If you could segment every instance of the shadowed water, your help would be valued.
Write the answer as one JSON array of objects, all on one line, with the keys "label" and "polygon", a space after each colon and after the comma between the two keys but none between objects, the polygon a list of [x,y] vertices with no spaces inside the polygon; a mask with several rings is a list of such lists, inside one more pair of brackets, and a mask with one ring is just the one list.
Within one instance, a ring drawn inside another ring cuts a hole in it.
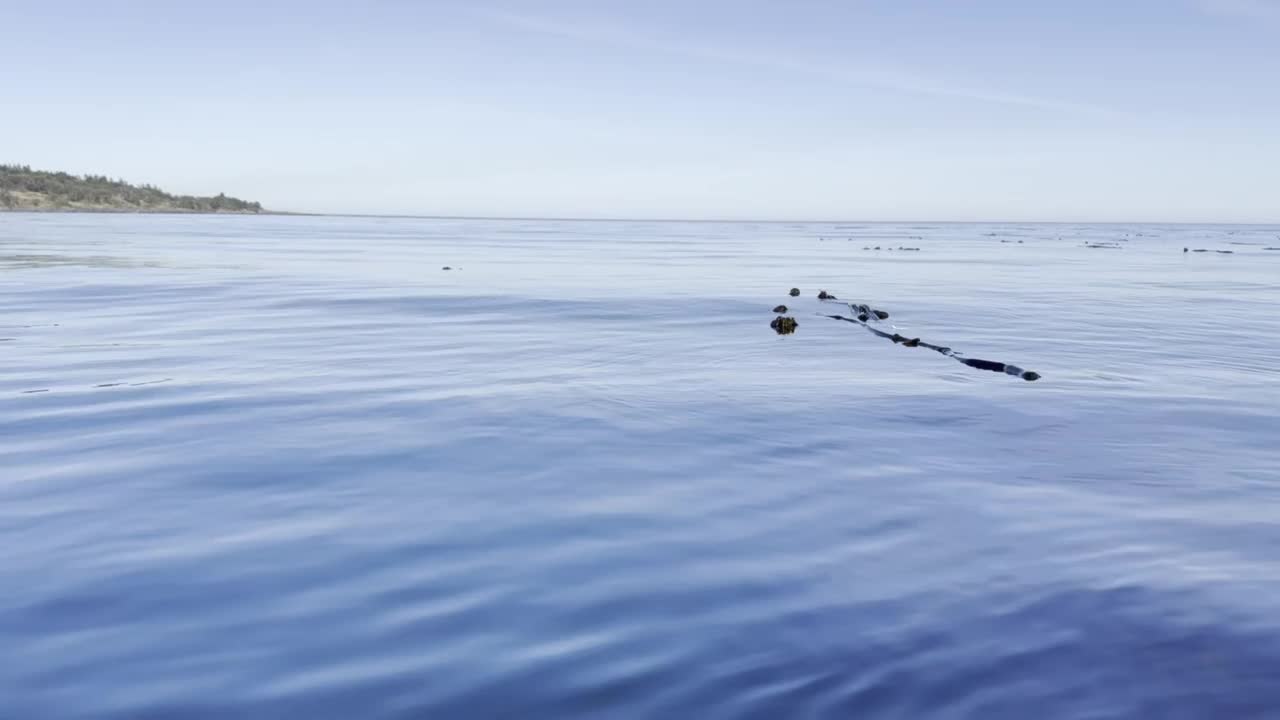
[{"label": "shadowed water", "polygon": [[[0,215],[0,717],[7,718],[674,718],[1266,718],[1280,709],[1280,356],[1279,229],[1266,227],[578,222],[265,217]],[[818,288],[889,310],[903,333],[1040,372],[1038,383],[968,368],[934,352],[892,345],[851,325],[814,316]],[[795,336],[774,335],[770,308],[785,301],[800,324]]]}]

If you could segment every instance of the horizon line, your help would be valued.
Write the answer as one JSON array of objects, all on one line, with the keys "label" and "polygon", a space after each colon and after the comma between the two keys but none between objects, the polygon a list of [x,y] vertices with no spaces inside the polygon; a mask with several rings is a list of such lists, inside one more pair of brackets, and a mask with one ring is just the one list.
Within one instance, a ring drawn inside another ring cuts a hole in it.
[{"label": "horizon line", "polygon": [[500,221],[697,223],[714,224],[809,224],[826,225],[849,224],[994,225],[1150,225],[1195,226],[1280,227],[1280,220],[1268,221],[1171,221],[1149,220],[1020,220],[998,219],[971,220],[883,219],[804,219],[637,217],[599,217],[500,215],[467,215],[399,213],[319,212],[266,209],[260,212],[191,212],[156,210],[76,209],[0,209],[0,213],[44,215],[67,214],[92,215],[136,215],[254,217],[258,216],[333,217],[391,219]]},{"label": "horizon line", "polygon": [[889,219],[809,219],[691,218],[669,217],[653,218],[631,217],[609,217],[465,215],[400,213],[314,212],[268,211],[260,214],[269,214],[326,217],[446,220],[513,221],[613,222],[706,223],[805,224],[966,224],[991,224],[1090,225],[1221,225],[1262,227],[1271,226],[1280,227],[1280,220],[1260,222],[1226,221],[1164,221],[1142,220],[955,220]]}]

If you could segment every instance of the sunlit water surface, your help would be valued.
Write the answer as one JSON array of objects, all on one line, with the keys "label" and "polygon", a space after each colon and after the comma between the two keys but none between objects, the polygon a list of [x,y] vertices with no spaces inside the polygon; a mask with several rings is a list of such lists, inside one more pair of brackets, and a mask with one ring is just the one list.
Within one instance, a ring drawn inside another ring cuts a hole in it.
[{"label": "sunlit water surface", "polygon": [[[272,217],[0,215],[0,717],[7,718],[1131,718],[1276,718],[1280,712],[1280,256],[1278,227],[581,222]],[[818,289],[885,307],[902,333],[1042,373],[1038,383],[965,367],[936,353],[892,345],[852,325],[816,317]],[[781,338],[768,329],[773,305],[790,303],[800,331]]]}]

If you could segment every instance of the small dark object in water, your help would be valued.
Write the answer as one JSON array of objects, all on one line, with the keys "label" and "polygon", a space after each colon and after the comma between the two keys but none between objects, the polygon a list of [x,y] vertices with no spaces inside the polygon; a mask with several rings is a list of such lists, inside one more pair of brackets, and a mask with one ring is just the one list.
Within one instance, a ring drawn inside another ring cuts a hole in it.
[{"label": "small dark object in water", "polygon": [[883,320],[889,318],[889,313],[881,310],[874,310],[873,312],[878,319]]},{"label": "small dark object in water", "polygon": [[783,316],[775,318],[769,326],[779,335],[785,335],[794,333],[798,324],[795,318]]},{"label": "small dark object in water", "polygon": [[788,294],[792,297],[800,297],[801,291],[797,288],[792,288]]},{"label": "small dark object in water", "polygon": [[773,310],[774,313],[780,313],[778,314],[786,313],[788,310],[787,306],[783,305],[777,305]]},{"label": "small dark object in water", "polygon": [[1270,251],[1280,251],[1280,247],[1264,247],[1263,250]]},{"label": "small dark object in water", "polygon": [[1186,253],[1190,250],[1184,246],[1183,252]]},{"label": "small dark object in water", "polygon": [[875,245],[874,250],[881,250],[881,248],[880,246],[876,246]]},{"label": "small dark object in water", "polygon": [[1219,254],[1234,254],[1234,251],[1230,250],[1217,250],[1215,251]]},{"label": "small dark object in water", "polygon": [[1191,252],[1197,253],[1201,253],[1208,252],[1208,250],[1206,249],[1195,249]]},{"label": "small dark object in water", "polygon": [[449,271],[453,269],[449,266],[444,266],[442,269],[442,270],[447,271]]},{"label": "small dark object in water", "polygon": [[974,368],[998,372],[1004,372],[1005,368],[1005,363],[971,358],[964,358],[959,361]]},{"label": "small dark object in water", "polygon": [[905,340],[901,343],[906,347],[918,347],[921,341],[920,338],[914,338],[912,339]]},{"label": "small dark object in water", "polygon": [[1018,240],[1017,242],[1018,244],[1022,244],[1025,242],[1022,240]]},{"label": "small dark object in water", "polygon": [[824,290],[820,290],[817,296],[819,300],[838,300],[835,296],[828,293]]},{"label": "small dark object in water", "polygon": [[865,314],[861,314],[857,316],[857,318],[860,322],[866,322],[869,320],[869,316]]},{"label": "small dark object in water", "polygon": [[870,246],[864,246],[863,250],[866,251],[870,250],[871,249]]},{"label": "small dark object in water", "polygon": [[1033,381],[1038,380],[1041,376],[1037,373],[1033,371],[1024,371],[1021,376],[1023,380],[1029,381]]}]

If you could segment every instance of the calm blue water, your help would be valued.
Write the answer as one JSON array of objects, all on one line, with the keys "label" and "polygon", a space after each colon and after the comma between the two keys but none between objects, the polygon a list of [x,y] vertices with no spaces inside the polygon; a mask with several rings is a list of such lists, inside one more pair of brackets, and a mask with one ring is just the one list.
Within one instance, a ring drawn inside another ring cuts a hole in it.
[{"label": "calm blue water", "polygon": [[[731,224],[254,217],[0,216],[0,718],[76,718],[1271,718],[1280,717],[1280,273],[1280,228],[1031,225]],[[1043,373],[1036,383],[972,369],[923,349],[898,348],[854,326],[814,317],[818,288],[885,307],[905,333]],[[779,338],[767,327],[775,304],[792,304],[800,332]],[[865,249],[917,245],[920,253]],[[1236,251],[1183,254],[1183,246]]]}]

